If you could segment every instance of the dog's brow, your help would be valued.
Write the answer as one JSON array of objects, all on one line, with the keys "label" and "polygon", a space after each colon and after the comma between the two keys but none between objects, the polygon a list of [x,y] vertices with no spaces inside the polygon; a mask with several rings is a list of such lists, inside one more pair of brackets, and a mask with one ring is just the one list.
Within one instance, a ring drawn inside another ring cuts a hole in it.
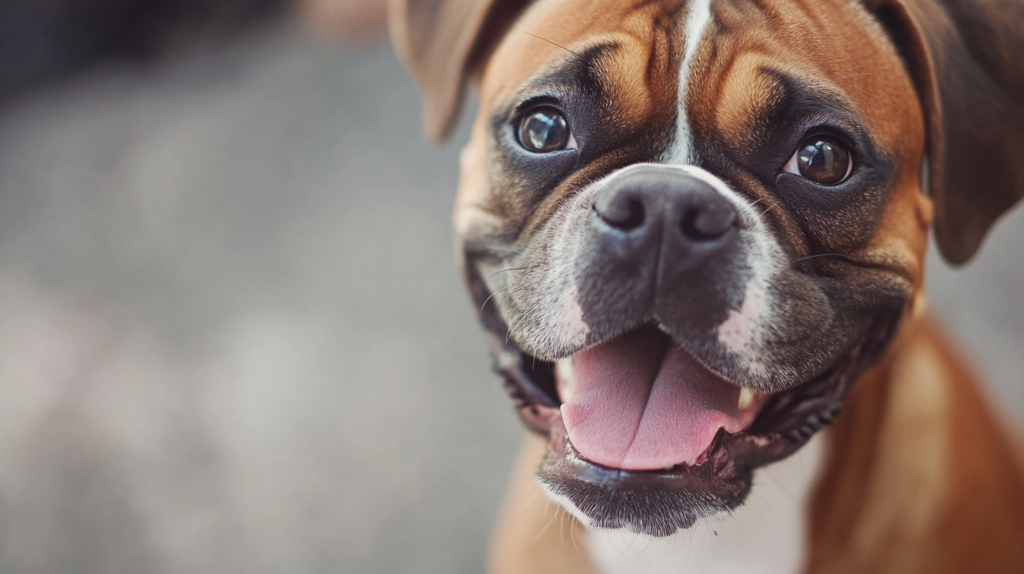
[{"label": "dog's brow", "polygon": [[791,106],[820,108],[855,114],[855,106],[843,92],[829,80],[810,79],[775,70],[765,70],[773,79],[770,89],[774,98],[785,102]]},{"label": "dog's brow", "polygon": [[560,44],[540,36],[524,30],[524,33],[535,38],[543,41],[553,45],[562,49],[574,55],[579,56],[580,54]]},{"label": "dog's brow", "polygon": [[492,125],[503,124],[518,111],[523,104],[541,97],[553,97],[565,93],[587,91],[597,94],[602,92],[602,78],[594,72],[600,67],[600,62],[619,46],[613,42],[604,42],[587,47],[581,51],[566,50],[567,54],[563,57],[550,62],[536,74],[528,79],[506,99],[504,105],[498,106],[496,113],[492,115]]},{"label": "dog's brow", "polygon": [[859,138],[877,146],[865,120],[858,109],[839,87],[834,85],[828,80],[810,79],[772,68],[761,68],[760,73],[769,79],[761,97],[754,102],[756,114],[764,125],[784,125],[788,119],[799,116],[826,116],[842,125]]}]

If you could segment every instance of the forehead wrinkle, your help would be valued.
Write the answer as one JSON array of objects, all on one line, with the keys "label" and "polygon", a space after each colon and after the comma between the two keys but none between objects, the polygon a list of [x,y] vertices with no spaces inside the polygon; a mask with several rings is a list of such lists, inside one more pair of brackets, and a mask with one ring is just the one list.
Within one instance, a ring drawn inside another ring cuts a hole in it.
[{"label": "forehead wrinkle", "polygon": [[[714,68],[721,69],[719,62],[723,54],[756,51],[775,59],[777,66],[799,69],[824,77],[831,75],[841,76],[843,71],[834,74],[835,69],[862,62],[863,58],[854,56],[855,50],[848,49],[853,40],[869,40],[864,37],[865,25],[850,25],[848,15],[860,16],[842,0],[786,0],[767,2],[756,0],[715,0],[713,5],[715,33],[708,41],[716,43]],[[820,58],[824,54],[830,54],[829,58]]]},{"label": "forehead wrinkle", "polygon": [[765,55],[757,52],[744,52],[737,54],[731,54],[723,64],[724,69],[721,75],[721,80],[713,88],[714,95],[707,100],[715,105],[715,125],[724,136],[746,139],[742,137],[749,128],[762,126],[763,122],[757,121],[765,116],[785,99],[787,90],[775,76],[762,72]]},{"label": "forehead wrinkle", "polygon": [[826,117],[849,130],[860,139],[880,150],[887,148],[869,128],[868,118],[853,99],[841,88],[831,81],[811,78],[785,71],[768,68],[764,73],[776,76],[783,90],[782,104],[791,107],[796,115]]},{"label": "forehead wrinkle", "polygon": [[657,8],[662,12],[653,16],[634,11],[617,30],[609,35],[619,48],[612,57],[606,58],[597,63],[602,73],[597,74],[606,95],[611,100],[619,121],[627,123],[640,123],[664,106],[666,113],[673,113],[672,92],[676,81],[672,35],[676,24],[672,15],[678,11],[678,7],[648,3],[652,10]]},{"label": "forehead wrinkle", "polygon": [[602,40],[552,61],[522,83],[520,87],[503,99],[502,103],[496,106],[491,116],[491,123],[496,124],[508,121],[524,102],[536,97],[565,95],[569,93],[578,91],[581,82],[593,80],[602,91],[607,90],[606,81],[600,75],[591,73],[602,66],[602,62],[620,47],[616,42],[609,40]]},{"label": "forehead wrinkle", "polygon": [[823,109],[840,112],[858,124],[863,123],[857,110],[857,106],[842,89],[830,82],[775,68],[766,67],[761,70],[762,74],[774,76],[784,103],[798,107],[800,111],[816,111]]},{"label": "forehead wrinkle", "polygon": [[552,60],[505,97],[492,116],[492,123],[503,121],[524,101],[534,97],[574,91],[582,78],[592,80],[607,99],[617,100],[618,121],[639,123],[653,112],[662,99],[671,98],[664,88],[675,83],[672,54],[671,29],[664,25],[664,18],[658,17],[653,27],[639,25],[647,19],[631,19],[618,30],[591,39],[584,45],[565,49],[565,54]]},{"label": "forehead wrinkle", "polygon": [[489,108],[520,86],[526,78],[568,49],[577,52],[596,41],[622,39],[622,33],[633,28],[639,38],[650,32],[650,24],[658,18],[658,13],[667,13],[678,9],[682,0],[659,1],[641,0],[632,2],[621,0],[538,0],[531,3],[521,18],[516,21],[499,44],[485,69],[480,86],[481,103]]},{"label": "forehead wrinkle", "polygon": [[786,109],[792,117],[818,115],[835,121],[877,146],[879,142],[866,127],[868,123],[855,101],[833,81],[806,74],[791,66],[781,67],[767,54],[751,51],[735,56],[717,86],[715,97],[709,99],[715,103],[715,124],[721,133],[737,138],[750,139],[746,134],[767,128],[772,122],[779,120],[778,114]]}]

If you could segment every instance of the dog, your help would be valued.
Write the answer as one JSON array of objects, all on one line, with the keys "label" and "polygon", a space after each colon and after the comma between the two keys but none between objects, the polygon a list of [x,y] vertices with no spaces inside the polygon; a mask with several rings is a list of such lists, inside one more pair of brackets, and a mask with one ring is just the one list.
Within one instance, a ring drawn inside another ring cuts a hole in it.
[{"label": "dog", "polygon": [[[441,141],[453,130],[468,85],[479,92],[479,111],[464,150],[454,216],[457,250],[466,285],[492,343],[496,368],[529,431],[493,540],[489,568],[498,573],[581,572],[1024,572],[1024,472],[1012,434],[985,406],[970,371],[929,315],[921,278],[930,228],[945,259],[962,264],[977,251],[989,227],[1024,194],[1024,4],[1009,0],[396,0],[389,5],[392,41],[422,90],[426,136]],[[761,476],[775,475],[778,494]]]}]

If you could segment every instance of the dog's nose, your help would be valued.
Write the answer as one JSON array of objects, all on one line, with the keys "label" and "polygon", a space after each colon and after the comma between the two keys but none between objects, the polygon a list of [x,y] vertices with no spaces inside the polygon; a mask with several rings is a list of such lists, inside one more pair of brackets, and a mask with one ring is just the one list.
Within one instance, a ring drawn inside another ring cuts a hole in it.
[{"label": "dog's nose", "polygon": [[676,168],[665,166],[645,166],[619,178],[598,193],[593,203],[594,217],[592,221],[605,248],[640,265],[658,258],[664,271],[691,268],[705,261],[713,254],[732,241],[736,234],[737,214],[731,202],[709,184]]}]

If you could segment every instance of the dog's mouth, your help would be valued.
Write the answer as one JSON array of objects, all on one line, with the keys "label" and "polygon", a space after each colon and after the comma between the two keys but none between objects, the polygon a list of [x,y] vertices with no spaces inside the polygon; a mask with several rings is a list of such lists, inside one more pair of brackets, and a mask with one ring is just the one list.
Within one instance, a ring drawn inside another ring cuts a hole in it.
[{"label": "dog's mouth", "polygon": [[691,526],[698,519],[741,506],[751,486],[753,469],[791,455],[838,414],[860,364],[865,343],[858,344],[848,355],[825,374],[783,393],[769,394],[733,384],[712,373],[655,327],[644,327],[555,363],[536,360],[511,344],[501,344],[497,368],[527,427],[549,438],[549,452],[539,471],[540,482],[586,525],[599,528],[620,528],[655,536],[666,536]]},{"label": "dog's mouth", "polygon": [[652,326],[636,330],[557,362],[554,370],[561,417],[570,443],[582,458],[604,467],[635,471],[671,469],[677,466],[693,467],[705,463],[717,433],[734,434],[750,427],[767,398],[765,394],[729,383],[706,369],[667,335]]},{"label": "dog's mouth", "polygon": [[791,455],[837,415],[855,379],[889,341],[892,321],[878,321],[851,350],[824,373],[786,391],[770,394],[721,379],[654,325],[646,325],[555,363],[538,359],[521,350],[511,338],[496,308],[486,305],[482,317],[493,340],[497,371],[528,428],[549,438],[549,453],[539,469],[539,480],[548,492],[589,527],[620,528],[655,536],[666,536],[693,525],[697,519],[740,507],[751,488],[753,469]]}]

